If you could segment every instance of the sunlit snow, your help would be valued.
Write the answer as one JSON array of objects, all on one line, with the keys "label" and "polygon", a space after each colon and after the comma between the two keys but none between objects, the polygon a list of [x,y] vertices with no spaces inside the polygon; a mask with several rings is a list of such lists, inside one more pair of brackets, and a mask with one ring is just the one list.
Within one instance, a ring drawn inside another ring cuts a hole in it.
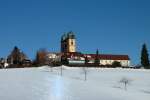
[{"label": "sunlit snow", "polygon": [[[98,68],[88,68],[87,71],[87,81],[84,80],[84,76],[83,69],[81,68],[71,68],[63,66],[63,73],[61,77],[60,72],[60,68],[53,68],[53,69],[52,73],[50,67],[44,66],[46,67],[35,68],[31,68],[11,69],[1,69],[0,72],[0,99],[3,100],[150,100],[150,70],[138,69],[127,69],[115,68],[117,69],[102,68],[96,69]],[[124,77],[128,79],[131,83],[127,84],[127,90],[124,89],[124,84],[120,83],[119,81]]]}]

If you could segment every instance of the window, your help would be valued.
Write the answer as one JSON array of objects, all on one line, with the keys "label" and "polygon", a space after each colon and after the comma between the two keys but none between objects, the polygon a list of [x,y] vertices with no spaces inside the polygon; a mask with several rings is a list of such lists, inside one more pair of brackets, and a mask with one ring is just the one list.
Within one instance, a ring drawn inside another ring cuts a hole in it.
[{"label": "window", "polygon": [[73,41],[71,41],[71,45],[73,45]]}]

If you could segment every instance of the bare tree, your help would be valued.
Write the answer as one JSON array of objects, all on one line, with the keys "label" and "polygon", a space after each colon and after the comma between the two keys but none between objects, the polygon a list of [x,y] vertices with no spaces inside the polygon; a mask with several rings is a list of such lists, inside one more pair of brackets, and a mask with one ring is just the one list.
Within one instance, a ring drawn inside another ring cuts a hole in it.
[{"label": "bare tree", "polygon": [[50,71],[53,72],[53,66],[49,65],[50,67]]},{"label": "bare tree", "polygon": [[123,84],[124,84],[124,89],[127,90],[127,85],[130,84],[131,80],[125,77],[123,77],[119,82]]},{"label": "bare tree", "polygon": [[60,74],[62,77],[63,73],[63,66],[61,64],[60,69]]},{"label": "bare tree", "polygon": [[53,67],[52,63],[53,61],[49,58],[47,56],[48,66],[50,67],[50,71],[53,72]]},{"label": "bare tree", "polygon": [[84,79],[86,82],[87,78],[87,68],[86,67],[82,67],[82,68],[84,75]]},{"label": "bare tree", "polygon": [[36,59],[35,61],[38,66],[40,66],[48,64],[47,56],[47,52],[48,53],[46,49],[40,49],[38,52],[37,50]]}]

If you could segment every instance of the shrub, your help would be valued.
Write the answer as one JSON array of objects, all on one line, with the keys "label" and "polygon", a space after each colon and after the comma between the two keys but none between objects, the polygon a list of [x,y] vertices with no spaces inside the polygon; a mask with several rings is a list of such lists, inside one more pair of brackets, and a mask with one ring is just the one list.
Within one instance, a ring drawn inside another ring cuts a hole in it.
[{"label": "shrub", "polygon": [[115,61],[112,63],[112,67],[121,67],[121,63],[117,61]]}]

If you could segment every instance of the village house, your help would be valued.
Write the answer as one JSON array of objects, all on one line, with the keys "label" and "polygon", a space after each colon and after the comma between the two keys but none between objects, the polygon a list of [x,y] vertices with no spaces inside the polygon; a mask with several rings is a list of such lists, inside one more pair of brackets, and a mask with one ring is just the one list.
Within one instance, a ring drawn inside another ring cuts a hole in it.
[{"label": "village house", "polygon": [[47,54],[47,58],[49,62],[50,63],[55,61],[56,62],[61,62],[61,53],[52,52],[48,52]]}]

